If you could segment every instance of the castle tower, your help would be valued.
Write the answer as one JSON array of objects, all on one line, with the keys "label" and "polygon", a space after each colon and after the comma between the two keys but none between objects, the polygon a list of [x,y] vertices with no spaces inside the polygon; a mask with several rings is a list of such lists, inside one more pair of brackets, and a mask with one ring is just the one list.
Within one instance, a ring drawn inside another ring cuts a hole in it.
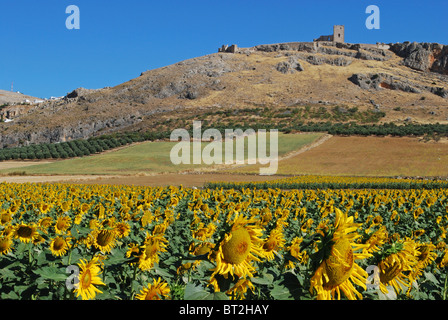
[{"label": "castle tower", "polygon": [[345,41],[345,29],[344,25],[335,25],[334,28],[333,37],[333,41],[336,43],[344,43]]}]

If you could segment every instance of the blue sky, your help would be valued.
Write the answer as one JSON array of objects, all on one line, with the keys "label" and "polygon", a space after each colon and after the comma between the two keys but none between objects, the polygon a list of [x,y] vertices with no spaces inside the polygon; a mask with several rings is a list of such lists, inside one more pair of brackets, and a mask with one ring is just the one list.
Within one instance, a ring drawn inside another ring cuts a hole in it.
[{"label": "blue sky", "polygon": [[[344,24],[346,28],[346,41],[352,43],[400,42],[407,41],[448,43],[448,26],[446,22],[448,4],[446,0],[407,1],[397,0],[343,0],[339,1],[263,0],[167,0],[160,1],[144,0],[12,0],[0,0],[0,89],[9,90],[13,80],[15,91],[39,97],[62,96],[78,87],[95,88],[114,86],[139,76],[141,72],[172,64],[187,59],[216,52],[222,44],[238,44],[241,48],[261,44],[300,41],[309,41],[323,34],[331,34],[333,24]],[[364,24],[368,16],[365,12],[368,5],[377,5],[380,10],[380,30],[368,30]],[[68,5],[77,5],[80,10],[80,30],[67,30],[65,23],[70,14],[64,13]]]}]

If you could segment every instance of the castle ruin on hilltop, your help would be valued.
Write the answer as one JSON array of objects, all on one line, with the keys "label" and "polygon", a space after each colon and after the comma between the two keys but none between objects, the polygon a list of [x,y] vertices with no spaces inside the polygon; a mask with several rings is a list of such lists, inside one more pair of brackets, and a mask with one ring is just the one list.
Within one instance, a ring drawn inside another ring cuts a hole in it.
[{"label": "castle ruin on hilltop", "polygon": [[236,53],[237,49],[238,51],[238,46],[234,44],[230,46],[226,45],[222,45],[222,47],[218,49],[218,52],[225,52],[232,53]]},{"label": "castle ruin on hilltop", "polygon": [[343,25],[334,25],[333,30],[333,34],[331,35],[326,35],[320,36],[319,38],[312,40],[315,42],[321,41],[339,43],[345,43],[345,26]]},{"label": "castle ruin on hilltop", "polygon": [[[313,42],[326,42],[341,43],[345,43],[345,26],[343,25],[334,25],[333,30],[333,34],[331,35],[325,35],[321,36],[317,39],[314,39]],[[221,53],[236,53],[238,50],[238,46],[234,44],[230,46],[228,45],[222,45],[222,47],[218,48],[218,52]]]},{"label": "castle ruin on hilltop", "polygon": [[[284,44],[280,45],[284,47],[288,46],[292,47],[296,44],[306,44],[312,44],[315,49],[321,46],[339,46],[351,45],[345,42],[345,25],[333,25],[333,35],[322,35],[318,38],[313,40],[313,42],[296,42]],[[359,49],[375,49],[388,50],[391,45],[377,42],[376,44],[359,44],[353,45]],[[241,51],[236,44],[230,45],[222,45],[222,47],[218,48],[218,53],[237,53]]]},{"label": "castle ruin on hilltop", "polygon": [[[316,39],[313,39],[313,42],[319,46],[319,42],[330,42],[334,44],[344,44],[345,42],[345,26],[343,25],[334,25],[333,28],[333,34],[331,35],[323,35]],[[360,44],[358,45],[362,48],[375,48],[384,50],[388,50],[391,46],[386,44],[377,42],[374,46],[374,44]]]}]

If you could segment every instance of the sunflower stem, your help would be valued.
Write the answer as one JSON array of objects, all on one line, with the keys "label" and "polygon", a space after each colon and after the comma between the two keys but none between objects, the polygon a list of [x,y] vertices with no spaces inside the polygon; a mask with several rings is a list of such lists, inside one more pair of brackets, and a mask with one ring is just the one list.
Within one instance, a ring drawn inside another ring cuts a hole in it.
[{"label": "sunflower stem", "polygon": [[130,300],[133,300],[135,295],[134,287],[133,284],[136,278],[138,269],[138,265],[137,262],[134,266],[133,277],[132,275],[131,284],[131,289]]},{"label": "sunflower stem", "polygon": [[29,244],[28,257],[30,267],[31,266],[33,261],[32,252],[32,247],[33,243],[31,241]]},{"label": "sunflower stem", "polygon": [[69,252],[68,260],[67,265],[70,266],[71,262],[72,251],[74,250],[70,249]]},{"label": "sunflower stem", "polygon": [[448,275],[446,275],[444,283],[443,298],[443,300],[446,300],[447,289],[448,289],[447,287],[448,281],[447,282],[448,278]]}]

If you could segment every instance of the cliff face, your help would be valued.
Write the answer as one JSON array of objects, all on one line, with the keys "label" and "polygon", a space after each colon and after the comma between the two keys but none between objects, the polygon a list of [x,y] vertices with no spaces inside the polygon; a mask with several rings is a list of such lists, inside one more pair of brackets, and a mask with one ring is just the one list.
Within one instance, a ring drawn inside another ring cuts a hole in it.
[{"label": "cliff face", "polygon": [[404,59],[403,61],[405,65],[416,70],[428,72],[428,71],[440,73],[448,76],[448,46],[436,43],[415,43],[406,42],[404,43],[391,44],[390,50]]}]

